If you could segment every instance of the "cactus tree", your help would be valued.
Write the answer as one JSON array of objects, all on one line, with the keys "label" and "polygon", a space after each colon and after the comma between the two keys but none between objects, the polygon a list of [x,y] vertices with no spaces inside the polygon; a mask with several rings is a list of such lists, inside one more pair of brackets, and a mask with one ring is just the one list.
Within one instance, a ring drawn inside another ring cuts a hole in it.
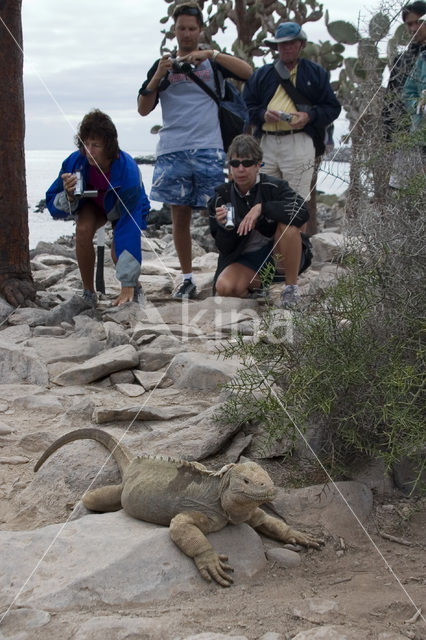
[{"label": "cactus tree", "polygon": [[[354,25],[343,21],[329,22],[327,12],[325,18],[329,35],[340,44],[357,45],[358,56],[345,58],[343,68],[340,72],[337,88],[337,95],[343,106],[350,124],[350,136],[352,143],[352,156],[350,185],[348,201],[349,213],[354,214],[357,208],[358,198],[362,177],[362,168],[366,166],[367,157],[374,157],[378,149],[382,147],[383,134],[381,129],[383,97],[382,80],[387,60],[379,55],[378,43],[389,34],[390,20],[384,13],[377,13],[371,19],[368,26],[368,35],[362,36]],[[372,190],[379,201],[385,187],[387,168],[383,162],[378,170],[378,163],[373,163],[375,167],[373,174],[367,178],[372,179]]]},{"label": "cactus tree", "polygon": [[[263,44],[264,39],[274,34],[277,26],[280,22],[293,21],[303,24],[308,22],[320,20],[323,14],[323,6],[315,0],[289,0],[285,3],[275,0],[199,0],[198,4],[207,16],[202,36],[203,42],[210,46],[216,46],[214,38],[219,31],[225,32],[230,22],[235,26],[237,36],[232,46],[233,53],[239,57],[250,62],[257,56],[265,56],[270,49]],[[169,25],[161,31],[164,35],[161,47],[165,48],[168,41],[174,38],[171,21],[171,16],[175,7],[180,4],[179,0],[164,0],[169,5],[167,15],[161,19],[162,24]]]}]

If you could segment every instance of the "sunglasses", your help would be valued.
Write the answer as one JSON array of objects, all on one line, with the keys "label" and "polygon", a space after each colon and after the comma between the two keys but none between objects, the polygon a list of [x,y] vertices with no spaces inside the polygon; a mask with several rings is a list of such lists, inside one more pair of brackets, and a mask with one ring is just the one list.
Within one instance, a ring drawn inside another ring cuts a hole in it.
[{"label": "sunglasses", "polygon": [[241,165],[246,168],[251,167],[257,164],[257,161],[255,160],[246,159],[242,160],[237,159],[233,159],[229,161],[229,165],[234,168],[236,168],[240,166]]},{"label": "sunglasses", "polygon": [[177,9],[174,13],[174,17],[176,18],[180,15],[200,16],[200,12],[197,8],[187,7],[183,7],[181,10]]}]

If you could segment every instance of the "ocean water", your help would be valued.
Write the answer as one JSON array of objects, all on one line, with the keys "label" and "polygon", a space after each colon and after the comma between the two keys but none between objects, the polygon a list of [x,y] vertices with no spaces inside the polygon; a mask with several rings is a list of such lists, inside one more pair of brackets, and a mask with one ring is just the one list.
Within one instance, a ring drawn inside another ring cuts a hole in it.
[{"label": "ocean water", "polygon": [[[65,221],[53,220],[46,209],[41,213],[35,211],[40,200],[44,199],[46,190],[57,177],[63,160],[73,150],[26,150],[26,172],[27,194],[29,210],[29,231],[30,249],[35,248],[38,242],[42,240],[52,242],[62,235],[70,235],[74,233],[75,226],[73,221]],[[321,167],[317,185],[317,190],[330,194],[342,194],[348,187],[349,164],[345,163],[324,162]],[[151,188],[153,169],[153,165],[139,165],[148,197]],[[127,151],[133,156],[152,155],[152,150]],[[161,208],[161,203],[151,202],[152,208]]]}]

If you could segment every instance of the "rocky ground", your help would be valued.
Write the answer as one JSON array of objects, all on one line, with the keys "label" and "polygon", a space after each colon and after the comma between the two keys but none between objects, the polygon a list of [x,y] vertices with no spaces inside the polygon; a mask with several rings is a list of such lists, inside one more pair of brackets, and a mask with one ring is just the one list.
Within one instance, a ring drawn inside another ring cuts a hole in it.
[{"label": "rocky ground", "polygon": [[[204,220],[201,215],[194,220],[194,264],[200,298],[184,305],[169,298],[180,275],[168,225],[152,224],[143,240],[144,260],[140,279],[145,299],[116,309],[111,304],[119,289],[110,260],[105,260],[106,295],[101,296],[96,310],[85,310],[77,295],[80,284],[72,237],[53,244],[41,243],[32,254],[33,276],[39,287],[38,307],[14,310],[0,299],[0,604],[0,639],[152,640],[226,639],[243,640],[382,640],[425,639],[425,502],[400,492],[376,461],[354,470],[353,477],[335,485],[300,457],[283,462],[284,444],[265,446],[264,435],[258,425],[217,424],[214,416],[226,396],[220,385],[231,378],[240,363],[218,357],[218,346],[238,332],[255,341],[263,307],[263,301],[212,298],[210,289],[217,259]],[[325,539],[321,552],[289,548],[261,537],[246,525],[230,526],[210,538],[217,550],[228,555],[234,570],[234,585],[228,589],[202,581],[194,565],[170,541],[167,529],[138,521],[121,513],[89,514],[79,501],[86,488],[118,481],[117,468],[100,445],[89,441],[71,443],[53,455],[35,475],[32,466],[50,443],[71,429],[97,425],[120,438],[135,451],[166,454],[201,461],[213,469],[242,458],[256,459],[269,471],[279,489],[271,510],[294,526]],[[331,282],[341,268],[331,261],[342,242],[340,207],[322,207],[319,234],[313,239],[314,263],[299,281],[304,297]],[[271,302],[278,304],[281,285],[272,285]]]}]

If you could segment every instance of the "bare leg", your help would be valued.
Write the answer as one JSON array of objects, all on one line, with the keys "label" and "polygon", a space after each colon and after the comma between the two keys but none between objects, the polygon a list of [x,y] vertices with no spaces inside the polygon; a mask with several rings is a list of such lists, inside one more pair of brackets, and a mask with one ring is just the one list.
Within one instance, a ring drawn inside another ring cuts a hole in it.
[{"label": "bare leg", "polygon": [[122,484],[117,485],[111,485],[91,490],[85,493],[82,499],[84,506],[89,509],[96,512],[108,512],[120,510],[122,507],[121,502]]},{"label": "bare leg", "polygon": [[259,276],[254,270],[244,265],[237,263],[233,263],[222,271],[217,280],[216,285],[216,294],[222,296],[230,296],[244,298],[247,294],[249,290],[260,287],[261,283]]},{"label": "bare leg", "polygon": [[76,255],[83,285],[83,289],[87,289],[94,292],[94,280],[95,252],[93,244],[94,235],[98,228],[102,227],[106,223],[106,218],[100,211],[95,209],[90,203],[86,203],[78,213],[76,235]]},{"label": "bare leg", "polygon": [[299,228],[281,223],[279,223],[276,231],[274,240],[276,244],[273,252],[279,254],[277,266],[278,273],[283,269],[285,276],[286,285],[297,284],[298,275],[302,250],[302,242]]},{"label": "bare leg", "polygon": [[190,225],[192,213],[192,207],[185,205],[171,205],[171,214],[173,226],[173,237],[174,243],[181,267],[182,273],[192,273],[192,247],[190,229]]}]

